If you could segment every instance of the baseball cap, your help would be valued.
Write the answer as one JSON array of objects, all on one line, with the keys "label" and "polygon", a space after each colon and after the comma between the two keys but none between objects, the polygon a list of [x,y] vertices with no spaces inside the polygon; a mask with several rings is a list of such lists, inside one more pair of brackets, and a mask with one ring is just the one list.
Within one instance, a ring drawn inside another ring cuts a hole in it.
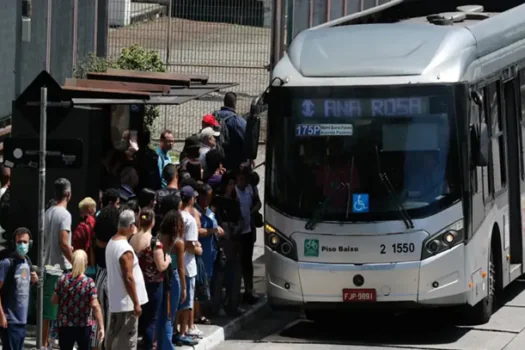
[{"label": "baseball cap", "polygon": [[181,192],[181,196],[185,198],[198,197],[198,193],[190,186],[183,186],[180,192]]},{"label": "baseball cap", "polygon": [[215,131],[212,127],[207,127],[203,129],[200,134],[201,138],[209,138],[212,136],[216,137],[220,136],[220,132],[219,131]]},{"label": "baseball cap", "polygon": [[220,125],[216,119],[212,114],[207,114],[203,117],[202,121],[203,123],[208,125],[217,127],[220,126]]}]

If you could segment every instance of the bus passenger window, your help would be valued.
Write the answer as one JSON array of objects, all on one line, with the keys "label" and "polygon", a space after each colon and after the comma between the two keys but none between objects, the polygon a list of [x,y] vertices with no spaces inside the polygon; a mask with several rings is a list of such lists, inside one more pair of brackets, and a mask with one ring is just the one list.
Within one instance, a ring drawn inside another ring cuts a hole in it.
[{"label": "bus passenger window", "polygon": [[521,175],[523,180],[525,180],[525,138],[524,140],[525,134],[525,69],[521,69],[519,73],[520,91],[520,112],[521,136],[520,140],[521,160]]},{"label": "bus passenger window", "polygon": [[506,186],[506,173],[505,150],[503,126],[503,121],[501,113],[499,96],[499,82],[494,82],[489,85],[487,91],[488,112],[490,116],[491,134],[491,163],[493,192],[497,193]]}]

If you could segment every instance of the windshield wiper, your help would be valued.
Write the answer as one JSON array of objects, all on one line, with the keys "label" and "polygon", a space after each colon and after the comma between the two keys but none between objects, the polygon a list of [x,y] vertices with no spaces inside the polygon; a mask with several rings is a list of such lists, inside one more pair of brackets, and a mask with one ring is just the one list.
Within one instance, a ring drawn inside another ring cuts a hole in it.
[{"label": "windshield wiper", "polygon": [[310,231],[314,229],[317,224],[321,219],[326,207],[333,197],[342,189],[348,186],[348,184],[343,182],[338,185],[338,186],[320,205],[318,209],[314,212],[313,216],[305,225],[305,229]]},{"label": "windshield wiper", "polygon": [[408,213],[402,203],[400,199],[395,194],[395,190],[388,177],[386,173],[381,173],[381,166],[378,148],[379,147],[375,146],[377,164],[378,170],[378,174],[380,181],[387,191],[391,198],[394,202],[403,221],[408,229],[413,229],[414,225]]}]

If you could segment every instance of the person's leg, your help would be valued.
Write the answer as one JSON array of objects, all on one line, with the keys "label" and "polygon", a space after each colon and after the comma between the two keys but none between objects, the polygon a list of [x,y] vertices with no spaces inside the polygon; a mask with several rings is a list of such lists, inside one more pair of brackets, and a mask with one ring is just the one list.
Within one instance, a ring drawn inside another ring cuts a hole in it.
[{"label": "person's leg", "polygon": [[42,337],[42,347],[49,347],[49,343],[51,332],[51,322],[56,320],[57,314],[57,305],[53,304],[51,300],[55,287],[58,276],[53,276],[47,273],[44,275],[43,298],[43,314]]},{"label": "person's leg", "polygon": [[163,288],[162,283],[147,283],[146,286],[149,301],[143,307],[143,312],[140,318],[141,329],[144,329],[143,340],[143,345],[144,349],[148,350],[153,348],[154,339],[156,322],[162,300]]},{"label": "person's leg", "polygon": [[[107,269],[97,266],[95,281],[95,285],[97,289],[98,295],[98,300],[101,307],[102,316],[106,329],[107,334],[107,327],[109,323],[109,316],[107,295]],[[98,337],[98,324],[95,323],[92,331],[91,346],[93,350],[104,350],[104,342],[99,341]]]},{"label": "person's leg", "polygon": [[78,350],[89,350],[90,348],[90,343],[91,337],[92,327],[78,327],[77,336],[77,346]]},{"label": "person's leg", "polygon": [[3,348],[5,349],[10,348],[10,350],[24,350],[24,343],[26,332],[26,326],[24,325],[12,324],[14,325],[8,325],[7,332],[7,341],[8,347]]},{"label": "person's leg", "polygon": [[117,313],[110,313],[109,316],[109,322],[107,326],[106,327],[106,331],[104,343],[104,348],[107,350],[118,350],[118,348],[114,346],[114,341],[116,337],[117,333],[122,325],[120,324],[120,320]]},{"label": "person's leg", "polygon": [[60,350],[73,350],[74,346],[77,336],[77,327],[62,327],[61,329],[60,327],[58,334],[59,344]]},{"label": "person's leg", "polygon": [[[157,320],[156,327],[157,350],[172,350],[173,348],[172,342],[173,330],[171,321],[170,317],[171,309],[171,291],[164,289],[164,293]],[[172,284],[174,281],[171,281]]]},{"label": "person's leg", "polygon": [[187,333],[190,320],[190,314],[193,307],[193,299],[194,295],[192,293],[193,288],[191,288],[191,284],[192,278],[186,276],[186,295],[187,293],[186,300],[179,306],[180,312],[180,332],[183,337]]},{"label": "person's leg", "polygon": [[251,233],[241,235],[241,259],[242,273],[244,282],[245,290],[245,295],[252,293],[253,289],[253,264],[252,259],[254,246]]},{"label": "person's leg", "polygon": [[179,341],[185,345],[194,345],[197,343],[190,337],[188,337],[188,332],[191,319],[191,315],[194,304],[195,281],[195,277],[190,278],[186,276],[186,282],[187,296],[185,302],[180,305],[180,334]]},{"label": "person's leg", "polygon": [[121,313],[118,313],[117,322],[117,327],[114,328],[114,332],[113,337],[111,344],[111,349],[107,348],[110,350],[124,350],[122,349],[131,350],[137,350],[138,325],[138,321],[132,312],[125,312]]},{"label": "person's leg", "polygon": [[242,273],[241,262],[241,245],[240,240],[236,239],[231,241],[231,249],[228,250],[227,258],[227,262],[225,274],[226,284],[226,310],[229,315],[234,316],[238,316],[236,314],[245,311],[239,308],[241,296]]}]

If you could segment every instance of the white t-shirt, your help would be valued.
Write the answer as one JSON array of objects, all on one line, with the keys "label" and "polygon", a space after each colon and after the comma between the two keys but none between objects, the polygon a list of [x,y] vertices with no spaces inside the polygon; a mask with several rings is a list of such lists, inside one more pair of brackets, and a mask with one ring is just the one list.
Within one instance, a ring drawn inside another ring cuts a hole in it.
[{"label": "white t-shirt", "polygon": [[[198,242],[198,229],[196,221],[194,217],[189,213],[183,210],[181,213],[184,225],[184,240],[187,242]],[[184,255],[184,260],[185,270],[186,276],[191,277],[195,277],[197,274],[197,266],[194,254],[186,251]]]},{"label": "white t-shirt", "polygon": [[237,186],[235,187],[240,206],[241,215],[243,219],[244,223],[243,228],[241,232],[243,234],[251,233],[252,229],[251,224],[251,209],[253,205],[254,193],[253,187],[251,185],[247,185],[244,190],[239,189]]},{"label": "white t-shirt", "polygon": [[133,311],[134,307],[133,302],[126,289],[123,279],[122,268],[121,270],[120,259],[124,253],[131,251],[133,255],[133,276],[135,281],[136,291],[140,305],[144,305],[148,302],[148,298],[143,275],[138,259],[132,247],[127,240],[116,240],[110,239],[106,247],[105,255],[106,259],[107,275],[108,293],[109,311],[112,313],[126,312]]}]

